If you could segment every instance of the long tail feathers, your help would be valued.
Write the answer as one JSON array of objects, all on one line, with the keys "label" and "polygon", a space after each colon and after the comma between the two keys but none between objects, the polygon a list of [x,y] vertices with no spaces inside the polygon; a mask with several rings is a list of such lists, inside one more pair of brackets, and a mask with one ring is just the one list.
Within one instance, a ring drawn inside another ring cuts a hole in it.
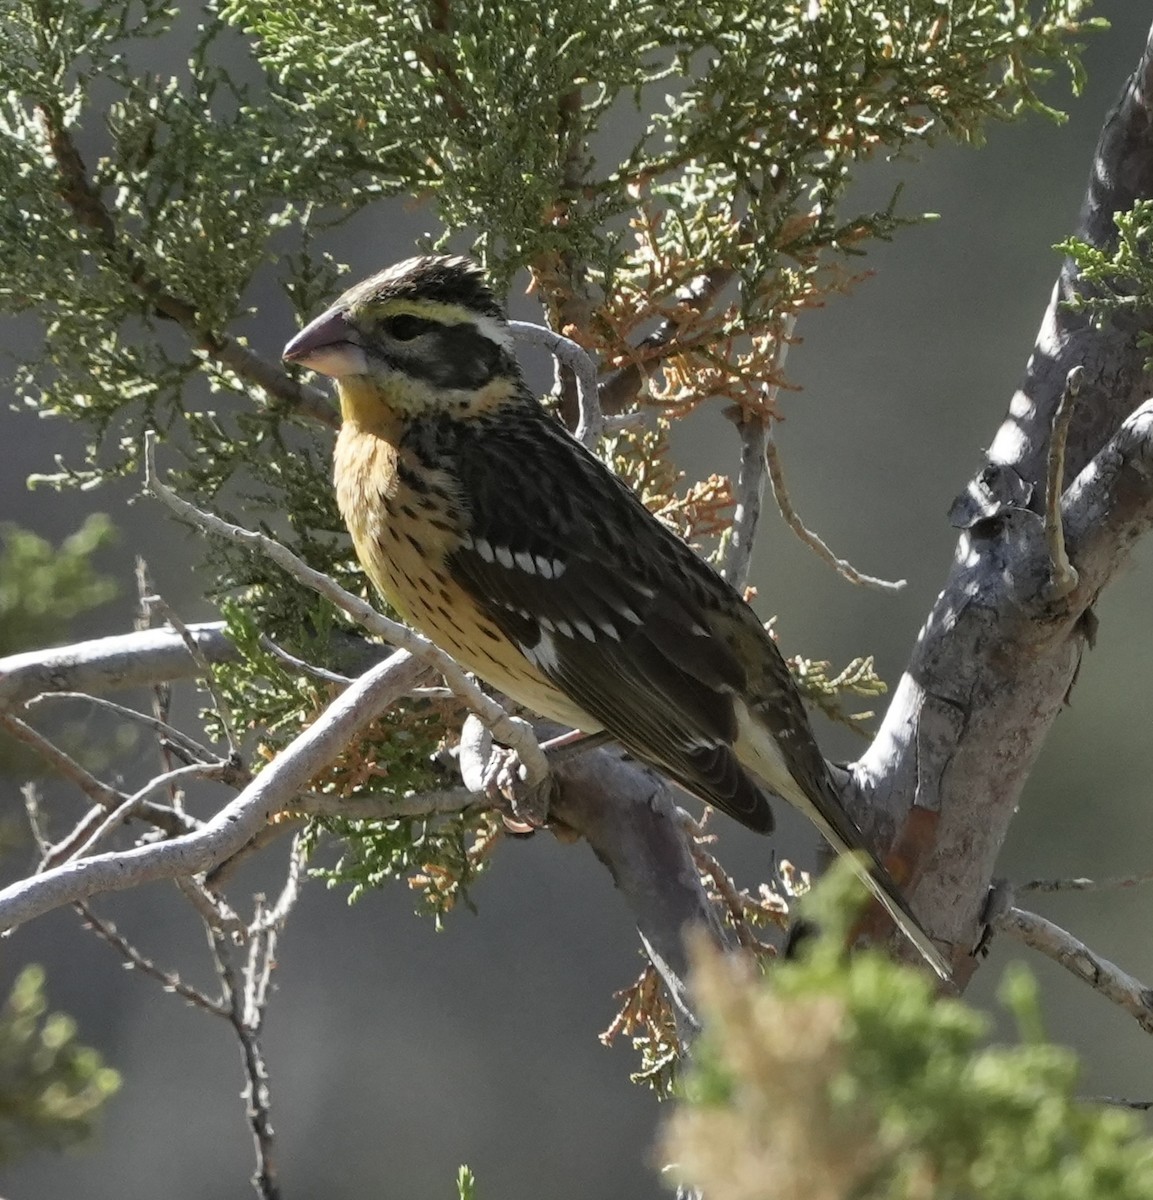
[{"label": "long tail feathers", "polygon": [[873,861],[863,862],[861,851],[850,852],[850,857],[860,876],[874,897],[889,915],[896,925],[943,981],[949,982],[952,977],[951,967],[912,913],[896,889],[896,885],[888,874]]},{"label": "long tail feathers", "polygon": [[904,900],[895,882],[888,872],[862,844],[859,833],[851,839],[835,828],[820,814],[811,814],[827,840],[837,853],[848,857],[854,868],[873,896],[885,910],[898,928],[942,980],[949,982],[953,976],[950,965],[929,937]]}]

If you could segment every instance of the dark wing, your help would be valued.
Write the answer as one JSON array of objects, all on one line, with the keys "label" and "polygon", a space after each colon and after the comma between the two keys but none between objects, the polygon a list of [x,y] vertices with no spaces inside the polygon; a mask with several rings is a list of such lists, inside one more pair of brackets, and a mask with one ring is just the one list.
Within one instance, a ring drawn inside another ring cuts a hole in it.
[{"label": "dark wing", "polygon": [[447,560],[454,577],[535,666],[634,755],[666,772],[684,787],[757,831],[768,832],[774,822],[765,792],[732,750],[738,734],[734,698],[747,692],[748,670],[729,642],[711,628],[714,604],[744,604],[690,549],[648,513],[627,487],[569,436],[531,400],[513,418],[504,410],[499,422],[479,423],[459,446],[454,467],[473,520],[469,537]]}]

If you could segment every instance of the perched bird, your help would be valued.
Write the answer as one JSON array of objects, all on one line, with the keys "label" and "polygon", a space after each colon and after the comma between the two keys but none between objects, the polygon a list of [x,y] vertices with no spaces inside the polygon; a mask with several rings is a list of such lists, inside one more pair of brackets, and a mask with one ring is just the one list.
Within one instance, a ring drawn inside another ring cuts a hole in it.
[{"label": "perched bird", "polygon": [[337,498],[362,566],[398,614],[477,675],[532,711],[589,733],[604,730],[631,753],[756,832],[774,828],[768,794],[779,795],[808,816],[838,853],[850,852],[873,894],[935,970],[947,977],[947,966],[840,804],[789,670],[759,618],[730,585],[647,510],[626,485],[547,413],[525,385],[503,310],[476,265],[464,258],[429,256],[404,261],[353,287],[287,344],[284,359],[335,378],[343,419],[334,454]]}]

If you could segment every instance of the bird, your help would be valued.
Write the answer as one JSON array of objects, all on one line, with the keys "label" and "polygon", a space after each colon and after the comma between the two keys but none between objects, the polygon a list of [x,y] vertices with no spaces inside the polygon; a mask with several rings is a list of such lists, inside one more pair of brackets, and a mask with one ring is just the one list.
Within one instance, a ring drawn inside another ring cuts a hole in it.
[{"label": "bird", "polygon": [[870,891],[938,975],[949,978],[949,966],[842,805],[794,680],[773,637],[747,602],[543,406],[525,383],[504,309],[477,263],[461,256],[425,255],[402,261],[353,286],[287,343],[284,361],[334,378],[342,417],[333,455],[336,499],[362,567],[395,612],[470,671],[530,711],[588,734],[607,734],[630,754],[757,833],[770,833],[774,826],[770,796],[780,797],[807,816],[837,853],[849,856]]}]

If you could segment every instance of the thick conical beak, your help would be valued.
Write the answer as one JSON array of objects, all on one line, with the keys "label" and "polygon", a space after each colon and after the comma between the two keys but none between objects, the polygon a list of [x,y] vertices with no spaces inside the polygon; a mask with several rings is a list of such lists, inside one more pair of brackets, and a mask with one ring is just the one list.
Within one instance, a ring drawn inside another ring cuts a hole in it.
[{"label": "thick conical beak", "polygon": [[360,337],[340,310],[330,310],[317,318],[296,335],[286,346],[283,353],[283,360],[335,378],[368,373],[367,359],[362,348],[357,343]]}]

